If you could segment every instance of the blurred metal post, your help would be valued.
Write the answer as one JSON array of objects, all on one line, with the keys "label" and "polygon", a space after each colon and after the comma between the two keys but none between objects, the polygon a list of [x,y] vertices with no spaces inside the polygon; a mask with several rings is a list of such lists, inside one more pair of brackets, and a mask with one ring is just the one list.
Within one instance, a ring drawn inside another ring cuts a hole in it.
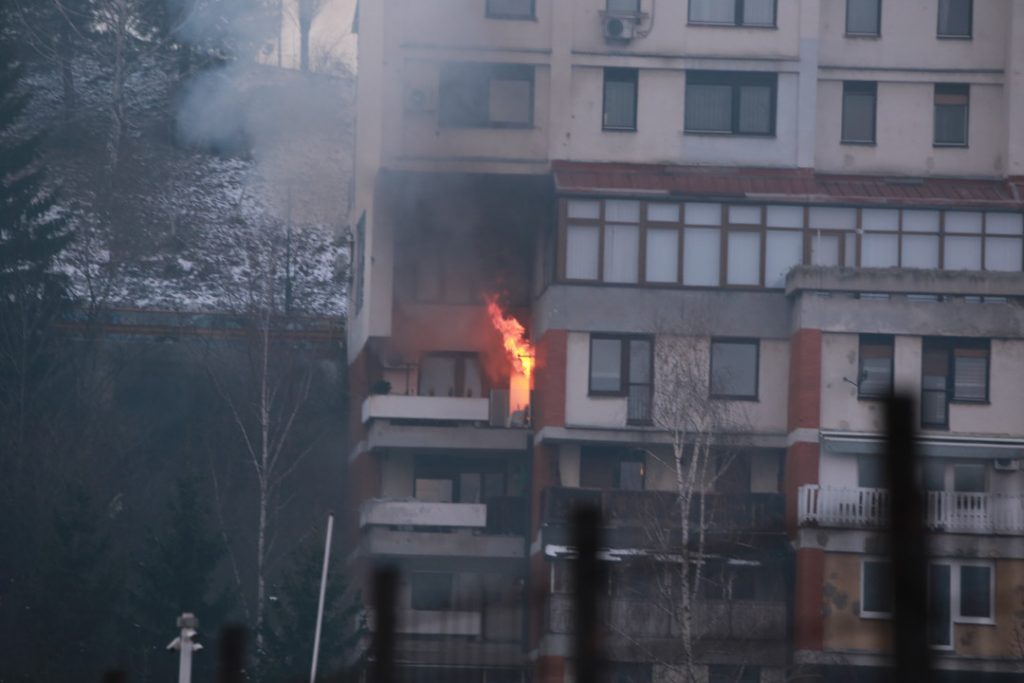
[{"label": "blurred metal post", "polygon": [[196,635],[199,623],[194,614],[186,612],[177,618],[176,624],[179,629],[179,636],[170,642],[166,649],[174,649],[179,651],[179,670],[178,683],[191,683],[192,659],[193,652],[204,648],[201,644],[193,641],[193,637]]},{"label": "blurred metal post", "polygon": [[333,514],[329,514],[327,526],[324,555],[318,605],[318,609],[314,636],[313,653],[310,677],[310,683],[314,683],[316,679],[319,649],[321,635],[325,597],[325,592],[327,580],[333,527]]},{"label": "blurred metal post", "polygon": [[891,496],[889,535],[894,616],[895,681],[930,681],[930,650],[928,642],[927,544],[925,524],[925,502],[918,481],[918,467],[913,425],[914,415],[913,401],[907,396],[894,396],[887,401],[887,440],[885,453]]},{"label": "blurred metal post", "polygon": [[222,630],[219,645],[219,663],[218,682],[223,683],[243,683],[244,677],[244,665],[245,627],[238,625],[228,625]]},{"label": "blurred metal post", "polygon": [[370,683],[394,683],[394,666],[396,619],[397,570],[393,567],[376,567],[373,577],[373,602],[375,614],[371,653],[373,658]]},{"label": "blurred metal post", "polygon": [[572,526],[573,542],[577,555],[575,564],[574,637],[574,651],[576,671],[575,683],[597,683],[603,671],[601,664],[601,641],[600,598],[604,568],[598,557],[598,551],[601,544],[601,514],[599,508],[591,506],[579,506],[573,511]]}]

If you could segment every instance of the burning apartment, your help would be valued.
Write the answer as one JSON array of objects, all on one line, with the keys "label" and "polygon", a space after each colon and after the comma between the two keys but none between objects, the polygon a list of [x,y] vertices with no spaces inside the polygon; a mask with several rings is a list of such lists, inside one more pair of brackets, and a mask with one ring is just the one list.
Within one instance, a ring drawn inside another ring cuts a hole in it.
[{"label": "burning apartment", "polygon": [[947,680],[1007,680],[1020,666],[1024,572],[1023,426],[1019,414],[1024,383],[1024,200],[1024,0],[436,0],[360,2],[353,280],[350,305],[352,562],[362,570],[383,562],[399,567],[397,666],[401,681],[572,681],[572,546],[567,513],[579,502],[601,507],[606,525],[600,555],[608,570],[600,608],[609,681],[625,683],[878,679],[891,656],[891,599],[882,526],[889,503],[881,456],[881,400],[893,388],[918,397],[933,557],[929,564],[930,644]]}]

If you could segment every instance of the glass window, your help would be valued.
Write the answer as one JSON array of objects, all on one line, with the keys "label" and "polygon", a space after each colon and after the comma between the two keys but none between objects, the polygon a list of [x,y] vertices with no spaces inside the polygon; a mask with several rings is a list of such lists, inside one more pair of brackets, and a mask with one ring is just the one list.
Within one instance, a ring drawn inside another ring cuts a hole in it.
[{"label": "glass window", "polygon": [[858,488],[878,489],[887,488],[887,479],[883,461],[881,457],[877,455],[861,455],[857,457],[858,473]]},{"label": "glass window", "polygon": [[988,367],[989,359],[988,349],[976,348],[955,348],[953,358],[953,399],[960,401],[985,402],[988,398]]},{"label": "glass window", "polygon": [[775,0],[689,0],[689,22],[695,24],[704,24],[750,26],[775,26]]},{"label": "glass window", "polygon": [[640,11],[640,0],[607,0],[607,10],[611,12],[618,12],[635,13]]},{"label": "glass window", "polygon": [[759,225],[761,222],[761,207],[749,205],[736,205],[728,207],[728,219],[729,223],[739,225]]},{"label": "glass window", "polygon": [[860,335],[859,348],[858,397],[868,399],[876,399],[885,397],[892,391],[893,383],[893,370],[894,338],[890,335]]},{"label": "glass window", "polygon": [[902,267],[907,268],[914,268],[933,269],[939,267],[939,237],[928,235],[902,235]]},{"label": "glass window", "polygon": [[647,282],[658,283],[674,283],[678,281],[679,232],[675,229],[661,229],[649,228],[646,232],[646,269],[645,278]]},{"label": "glass window", "polygon": [[947,211],[944,218],[945,222],[945,231],[959,233],[980,234],[982,231],[982,214],[978,212],[954,211]]},{"label": "glass window", "polygon": [[411,607],[415,610],[424,610],[441,611],[451,609],[452,583],[452,574],[445,572],[413,572],[411,576]]},{"label": "glass window", "polygon": [[634,131],[637,127],[636,115],[637,109],[638,83],[638,69],[606,68],[604,72],[603,117],[603,130],[621,130]]},{"label": "glass window", "polygon": [[1018,272],[1022,270],[1022,243],[1020,238],[986,237],[985,242],[985,270],[992,271]]},{"label": "glass window", "polygon": [[785,278],[791,268],[802,263],[803,259],[803,233],[798,231],[774,230],[768,230],[766,236],[765,273],[765,284],[769,287],[783,287],[785,283]]},{"label": "glass window", "polygon": [[722,217],[721,210],[721,205],[716,203],[687,203],[685,206],[685,221],[687,225],[706,226],[717,226],[721,224]]},{"label": "glass window", "polygon": [[934,144],[942,146],[968,146],[968,136],[969,86],[957,84],[937,84],[935,88],[934,101]]},{"label": "glass window", "polygon": [[846,11],[846,33],[852,35],[866,35],[877,36],[880,32],[880,6],[881,0],[847,0]]},{"label": "glass window", "polygon": [[712,397],[731,398],[756,399],[758,390],[758,369],[759,343],[755,340],[713,340],[711,346],[711,375],[710,388]]},{"label": "glass window", "polygon": [[843,82],[842,122],[841,143],[866,143],[873,144],[875,140],[875,116],[877,92],[877,84],[873,82],[855,81]]},{"label": "glass window", "polygon": [[938,36],[946,37],[970,38],[972,33],[972,24],[973,4],[972,0],[938,0]]},{"label": "glass window", "polygon": [[945,235],[944,240],[944,268],[948,270],[981,270],[982,250],[981,237],[949,235]]},{"label": "glass window", "polygon": [[856,226],[857,214],[856,209],[835,207],[811,207],[808,212],[809,227],[817,229],[854,230]]},{"label": "glass window", "polygon": [[891,568],[889,562],[865,560],[863,564],[861,611],[862,615],[888,615],[892,613],[893,607],[893,598]]},{"label": "glass window", "polygon": [[717,133],[759,135],[774,135],[775,121],[775,99],[777,76],[773,74],[738,72],[688,71],[687,76],[685,107],[685,131],[692,133]]},{"label": "glass window", "polygon": [[639,491],[644,490],[644,462],[640,459],[624,459],[619,461],[616,480],[616,488],[620,490]]},{"label": "glass window", "polygon": [[801,206],[777,205],[770,205],[766,207],[766,215],[768,227],[792,228],[802,228],[804,224],[804,208]]},{"label": "glass window", "polygon": [[975,619],[992,619],[992,569],[987,566],[981,566],[961,565],[960,570],[960,602],[959,609],[960,617]]},{"label": "glass window", "polygon": [[1019,235],[1024,234],[1024,216],[1017,213],[987,212],[985,215],[985,229],[987,234],[992,235]]},{"label": "glass window", "polygon": [[600,201],[596,200],[569,200],[567,203],[568,218],[585,219],[593,219],[595,220],[600,218]]},{"label": "glass window", "polygon": [[590,372],[589,389],[591,393],[621,393],[623,388],[622,377],[622,340],[617,338],[592,337],[590,341]]},{"label": "glass window", "polygon": [[761,680],[761,674],[760,667],[751,665],[718,664],[708,665],[708,683],[759,683]]},{"label": "glass window", "polygon": [[639,227],[635,225],[606,224],[604,235],[604,281],[615,283],[636,283],[638,278],[639,234]]},{"label": "glass window", "polygon": [[840,257],[840,235],[816,232],[811,236],[811,264],[821,266],[836,266],[841,264]]},{"label": "glass window", "polygon": [[698,286],[718,286],[720,282],[720,230],[716,228],[685,228],[684,233],[684,257],[683,280],[684,284]]},{"label": "glass window", "polygon": [[729,231],[727,235],[727,284],[738,285],[758,285],[760,281],[760,264],[761,236],[759,232],[747,231]]},{"label": "glass window", "polygon": [[598,276],[598,262],[600,230],[597,226],[585,226],[571,225],[567,227],[566,261],[566,275],[567,279],[590,280],[596,280]]},{"label": "glass window", "polygon": [[930,645],[940,647],[949,647],[952,643],[952,608],[951,601],[952,593],[951,588],[952,566],[945,564],[930,564],[928,575],[928,641]]},{"label": "glass window", "polygon": [[899,252],[898,236],[894,234],[876,234],[866,233],[862,236],[861,249],[861,267],[889,268],[898,266]]},{"label": "glass window", "polygon": [[898,231],[900,224],[900,214],[899,210],[893,209],[863,209],[861,215],[862,227],[864,231]]},{"label": "glass window", "polygon": [[958,464],[953,467],[954,474],[953,479],[955,492],[968,493],[983,493],[987,491],[986,478],[986,466],[982,465],[964,464]]},{"label": "glass window", "polygon": [[661,222],[678,223],[680,214],[680,205],[676,204],[662,203],[649,203],[647,206],[647,220],[651,222]]},{"label": "glass window", "polygon": [[532,127],[533,105],[533,67],[525,65],[491,64],[447,64],[442,67],[440,89],[439,115],[441,125],[447,127]]},{"label": "glass window", "polygon": [[486,16],[493,18],[533,18],[534,14],[534,0],[487,0],[486,9]]}]

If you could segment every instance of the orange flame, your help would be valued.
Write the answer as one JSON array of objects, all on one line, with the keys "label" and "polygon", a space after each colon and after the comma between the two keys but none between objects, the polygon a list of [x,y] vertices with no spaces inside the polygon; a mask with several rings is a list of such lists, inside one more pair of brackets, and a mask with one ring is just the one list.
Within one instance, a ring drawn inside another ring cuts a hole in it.
[{"label": "orange flame", "polygon": [[504,347],[512,360],[515,371],[524,375],[530,381],[535,364],[535,355],[533,345],[525,337],[525,327],[513,317],[506,315],[498,304],[496,296],[490,295],[485,297],[490,318],[493,326],[502,336]]}]

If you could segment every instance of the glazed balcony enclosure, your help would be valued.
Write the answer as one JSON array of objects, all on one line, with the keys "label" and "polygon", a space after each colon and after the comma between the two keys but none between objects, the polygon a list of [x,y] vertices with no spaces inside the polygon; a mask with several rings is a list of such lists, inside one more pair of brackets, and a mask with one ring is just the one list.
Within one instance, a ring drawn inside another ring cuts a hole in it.
[{"label": "glazed balcony enclosure", "polygon": [[[1024,495],[949,491],[928,491],[926,507],[926,524],[932,531],[954,533],[1004,535],[1024,535]],[[888,526],[891,496],[887,489],[869,488],[837,488],[806,485],[799,488],[798,499],[798,517],[801,525],[838,528],[873,529]]]}]

